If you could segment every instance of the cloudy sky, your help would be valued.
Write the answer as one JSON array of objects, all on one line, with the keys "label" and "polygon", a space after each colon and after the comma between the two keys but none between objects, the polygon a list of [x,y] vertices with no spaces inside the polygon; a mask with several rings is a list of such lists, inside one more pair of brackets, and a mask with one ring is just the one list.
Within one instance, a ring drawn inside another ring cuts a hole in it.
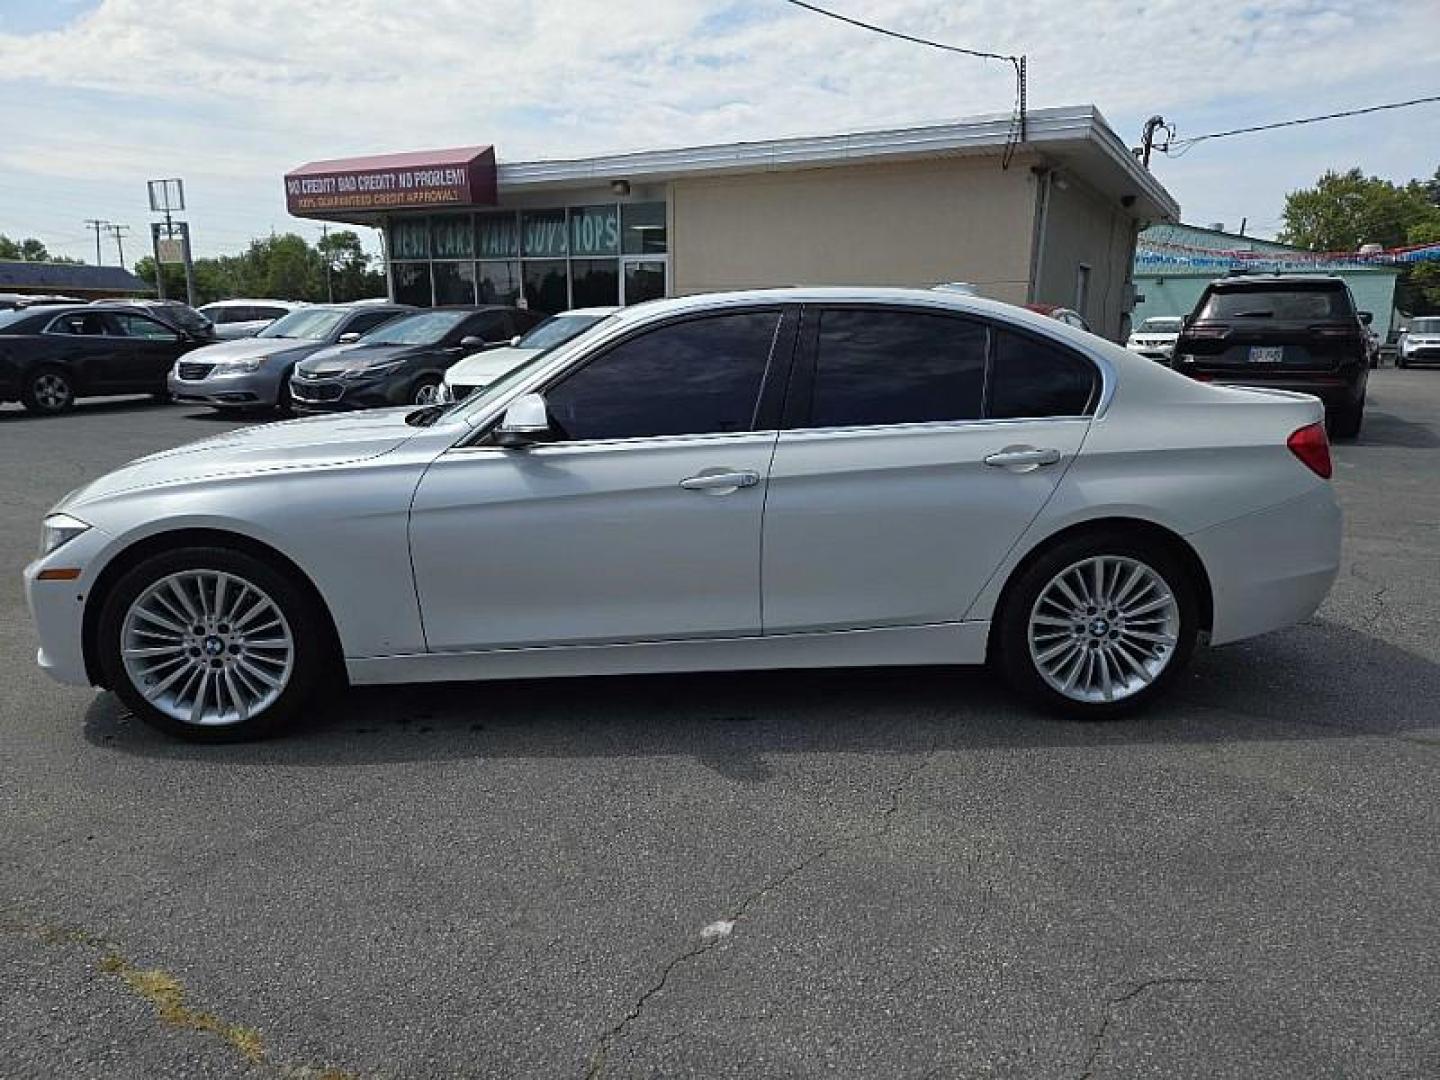
[{"label": "cloudy sky", "polygon": [[[285,215],[281,176],[307,159],[491,142],[505,161],[940,122],[1010,108],[1013,90],[1009,68],[893,41],[815,16],[779,0],[190,0],[0,0],[0,234],[39,236],[53,251],[94,260],[94,242],[81,222],[98,216],[133,228],[126,256],[133,263],[149,220],[144,182],[149,176],[184,176],[198,253],[234,250],[273,229],[318,234],[318,226]],[[1032,106],[1094,103],[1132,146],[1146,117],[1158,111],[1188,135],[1440,92],[1440,2],[1424,0],[821,0],[836,10],[923,36],[1002,53],[1028,54]],[[1153,166],[1192,223],[1248,221],[1257,235],[1274,234],[1286,191],[1310,184],[1327,167],[1352,167],[1399,180],[1432,173],[1440,162],[1440,107],[1434,105],[1211,143]]]}]

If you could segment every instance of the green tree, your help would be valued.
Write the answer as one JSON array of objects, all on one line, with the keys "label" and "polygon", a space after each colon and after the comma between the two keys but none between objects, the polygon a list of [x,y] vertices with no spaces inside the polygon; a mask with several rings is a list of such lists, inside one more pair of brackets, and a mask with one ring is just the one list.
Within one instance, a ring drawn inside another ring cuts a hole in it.
[{"label": "green tree", "polygon": [[33,238],[15,240],[0,233],[0,259],[76,264],[80,264],[82,260],[50,254],[41,240]]},{"label": "green tree", "polygon": [[[336,302],[341,302],[384,294],[384,277],[371,268],[371,257],[366,255],[356,232],[341,230],[312,245],[298,235],[286,233],[253,240],[241,254],[195,259],[194,266],[197,305],[239,296],[324,302],[331,291]],[[183,266],[168,265],[163,269],[167,296],[174,298],[185,296]],[[154,258],[147,256],[139,260],[134,271],[153,288],[156,283]],[[330,289],[327,293],[326,272],[327,260],[330,268]]]},{"label": "green tree", "polygon": [[1284,227],[1279,237],[1282,242],[1317,251],[1356,251],[1362,244],[1377,243],[1388,248],[1408,244],[1411,228],[1440,215],[1440,210],[1427,197],[1425,186],[1416,181],[1403,187],[1378,177],[1366,177],[1358,167],[1345,172],[1327,171],[1313,188],[1287,193],[1283,215]]}]

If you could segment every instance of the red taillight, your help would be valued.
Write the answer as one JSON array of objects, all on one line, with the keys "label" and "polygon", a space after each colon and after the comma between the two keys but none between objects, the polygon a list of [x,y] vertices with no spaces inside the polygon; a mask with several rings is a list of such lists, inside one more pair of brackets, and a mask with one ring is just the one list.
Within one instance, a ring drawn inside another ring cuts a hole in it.
[{"label": "red taillight", "polygon": [[1287,440],[1287,446],[1300,461],[1323,479],[1329,479],[1333,472],[1329,444],[1324,424],[1320,421],[1301,428],[1292,433]]}]

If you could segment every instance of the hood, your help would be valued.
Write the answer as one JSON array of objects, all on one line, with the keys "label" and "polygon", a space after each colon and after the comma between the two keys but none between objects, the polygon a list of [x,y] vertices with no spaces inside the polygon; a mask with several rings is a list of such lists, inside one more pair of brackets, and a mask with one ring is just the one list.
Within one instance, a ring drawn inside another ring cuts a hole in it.
[{"label": "hood", "polygon": [[447,380],[453,384],[483,386],[487,385],[536,355],[542,350],[511,347],[505,347],[476,353],[466,357],[451,367],[447,374]]},{"label": "hood", "polygon": [[405,358],[435,348],[429,345],[402,345],[366,344],[362,341],[350,344],[330,346],[315,352],[298,366],[298,370],[311,375],[332,375],[358,365],[373,365]]},{"label": "hood", "polygon": [[343,464],[380,456],[400,446],[420,431],[404,422],[412,407],[321,416],[239,429],[162,452],[139,458],[71,493],[60,505],[68,508],[79,507],[117,493],[155,486],[297,468]]},{"label": "hood", "polygon": [[184,356],[185,362],[219,363],[223,361],[268,356],[290,351],[312,351],[320,344],[314,341],[288,338],[269,338],[265,339],[250,337],[211,344],[192,350]]}]

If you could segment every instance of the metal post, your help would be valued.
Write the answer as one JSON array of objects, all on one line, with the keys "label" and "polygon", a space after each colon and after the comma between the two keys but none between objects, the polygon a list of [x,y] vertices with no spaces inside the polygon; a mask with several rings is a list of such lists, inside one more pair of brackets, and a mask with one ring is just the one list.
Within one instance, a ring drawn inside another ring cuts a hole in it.
[{"label": "metal post", "polygon": [[157,299],[166,300],[166,291],[164,279],[163,265],[160,260],[158,243],[160,239],[162,225],[156,222],[151,222],[152,246],[152,256],[154,260],[156,277]]},{"label": "metal post", "polygon": [[194,271],[188,222],[179,222],[183,247],[184,266],[187,296],[187,303],[193,308],[196,303]]}]

